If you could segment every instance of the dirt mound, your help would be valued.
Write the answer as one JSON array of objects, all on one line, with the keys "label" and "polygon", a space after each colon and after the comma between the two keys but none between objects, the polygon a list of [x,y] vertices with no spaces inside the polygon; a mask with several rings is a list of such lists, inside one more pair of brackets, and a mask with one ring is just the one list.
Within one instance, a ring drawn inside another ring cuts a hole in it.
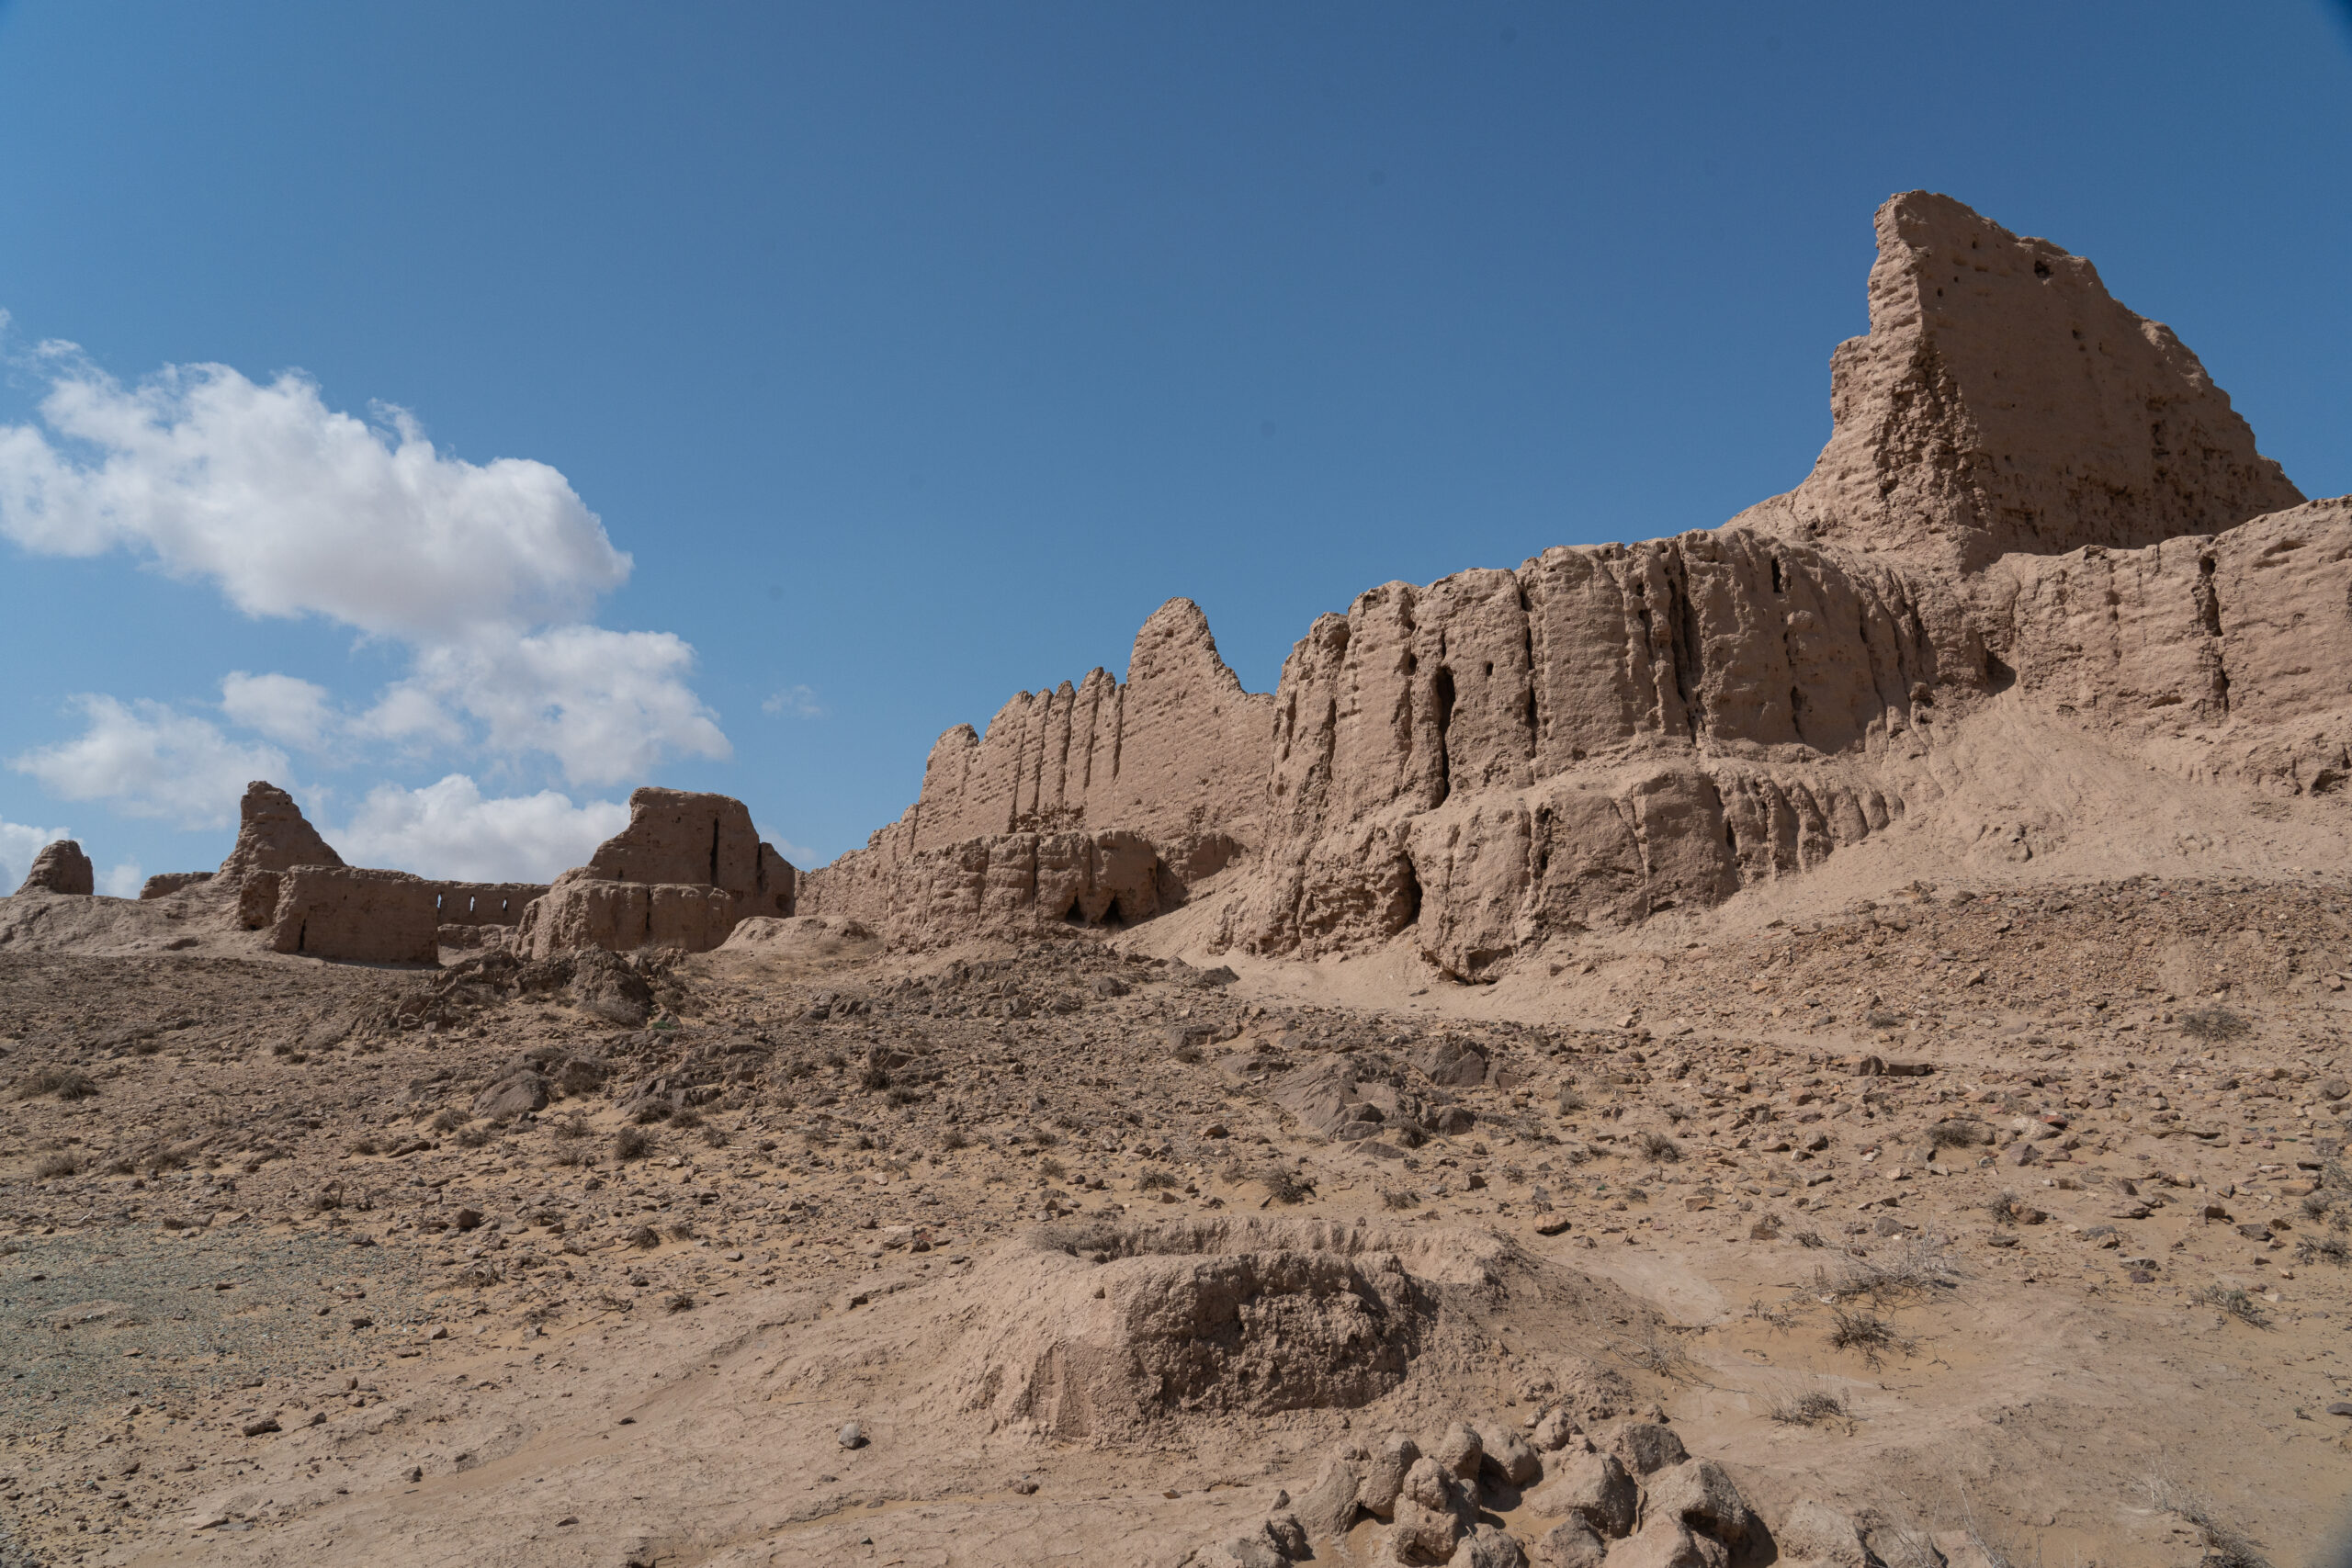
[{"label": "dirt mound", "polygon": [[989,1416],[991,1427],[1063,1441],[1141,1442],[1173,1419],[1268,1416],[1283,1411],[1358,1409],[1396,1390],[1438,1337],[1461,1329],[1448,1315],[1448,1300],[1493,1290],[1511,1250],[1498,1239],[1456,1234],[1432,1237],[1377,1224],[1209,1216],[1174,1223],[1102,1223],[1047,1227],[986,1261],[975,1280],[983,1308],[946,1380],[958,1408]]}]

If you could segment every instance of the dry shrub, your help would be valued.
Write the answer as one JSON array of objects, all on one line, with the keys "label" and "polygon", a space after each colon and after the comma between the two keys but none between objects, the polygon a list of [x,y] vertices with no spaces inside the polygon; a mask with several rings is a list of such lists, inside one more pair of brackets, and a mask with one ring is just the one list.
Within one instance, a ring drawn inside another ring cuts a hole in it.
[{"label": "dry shrub", "polygon": [[2268,1327],[2270,1320],[2256,1299],[2241,1287],[2217,1285],[2206,1287],[2191,1294],[2192,1302],[2211,1306],[2227,1315],[2234,1317],[2255,1327]]},{"label": "dry shrub", "polygon": [[1313,1195],[1314,1186],[1294,1168],[1279,1161],[1268,1162],[1256,1177],[1275,1202],[1286,1205],[1298,1204]]},{"label": "dry shrub", "polygon": [[1901,1334],[1893,1322],[1868,1308],[1831,1308],[1832,1326],[1827,1339],[1833,1348],[1860,1349],[1867,1365],[1874,1370],[1882,1364],[1883,1353],[1891,1350],[1908,1355],[1915,1342]]},{"label": "dry shrub", "polygon": [[1779,1424],[1809,1427],[1828,1421],[1852,1421],[1849,1408],[1844,1397],[1833,1391],[1818,1388],[1788,1391],[1772,1398],[1766,1411],[1770,1419]]},{"label": "dry shrub", "polygon": [[1140,1191],[1149,1191],[1175,1190],[1180,1184],[1177,1178],[1171,1173],[1162,1169],[1149,1168],[1139,1173],[1135,1179],[1136,1190]]},{"label": "dry shrub", "polygon": [[455,1132],[469,1121],[469,1117],[452,1109],[443,1109],[435,1114],[428,1123],[429,1130],[435,1133],[446,1134]]},{"label": "dry shrub", "polygon": [[1944,1237],[1933,1234],[1904,1238],[1874,1258],[1849,1256],[1843,1263],[1832,1288],[1842,1296],[1866,1296],[1882,1303],[1928,1293],[1938,1288],[1955,1288],[1966,1278]]},{"label": "dry shrub", "polygon": [[1379,1193],[1384,1209],[1401,1212],[1418,1207],[1420,1201],[1416,1193],[1408,1189],[1385,1189]]},{"label": "dry shrub", "polygon": [[940,1144],[943,1149],[949,1152],[956,1152],[970,1146],[973,1141],[970,1134],[960,1127],[950,1127],[941,1135]]},{"label": "dry shrub", "polygon": [[728,1133],[717,1123],[707,1123],[701,1128],[699,1136],[702,1142],[709,1147],[718,1148],[726,1146],[729,1141]]},{"label": "dry shrub", "polygon": [[643,1158],[654,1153],[658,1145],[658,1138],[641,1126],[624,1126],[616,1135],[614,1145],[615,1158],[624,1162]]},{"label": "dry shrub", "polygon": [[462,1149],[479,1149],[492,1143],[496,1135],[492,1128],[480,1125],[473,1125],[463,1128],[457,1134],[455,1141]]},{"label": "dry shrub", "polygon": [[577,1112],[555,1123],[551,1130],[556,1138],[568,1141],[585,1139],[590,1134],[591,1128],[585,1116]]},{"label": "dry shrub", "polygon": [[30,1100],[44,1095],[53,1095],[62,1101],[77,1101],[92,1098],[98,1093],[97,1086],[88,1076],[75,1069],[52,1068],[41,1071],[20,1082],[17,1088],[16,1096],[19,1100]]},{"label": "dry shrub", "polygon": [[633,1113],[633,1120],[641,1126],[671,1119],[674,1113],[674,1108],[666,1100],[650,1099],[639,1103]]},{"label": "dry shrub", "polygon": [[68,1151],[45,1156],[36,1164],[33,1175],[38,1181],[71,1177],[79,1174],[82,1168],[76,1157]]},{"label": "dry shrub", "polygon": [[650,1225],[640,1224],[629,1233],[627,1238],[628,1245],[641,1250],[649,1250],[659,1247],[661,1242],[660,1234]]},{"label": "dry shrub", "polygon": [[1682,1160],[1684,1152],[1682,1146],[1671,1137],[1657,1132],[1646,1132],[1638,1136],[1638,1147],[1645,1156],[1657,1163],[1674,1163]]},{"label": "dry shrub", "polygon": [[2185,1034],[2205,1043],[2218,1043],[2240,1039],[2253,1032],[2251,1023],[2243,1016],[2222,1007],[2212,1006],[2187,1010],[2178,1015],[2179,1027]]},{"label": "dry shrub", "polygon": [[1993,1136],[1991,1129],[1982,1122],[1964,1118],[1938,1122],[1928,1130],[1928,1143],[1932,1150],[1970,1147],[1989,1143]]},{"label": "dry shrub", "polygon": [[673,1127],[691,1131],[703,1125],[705,1120],[699,1112],[691,1107],[674,1109],[667,1119]]}]

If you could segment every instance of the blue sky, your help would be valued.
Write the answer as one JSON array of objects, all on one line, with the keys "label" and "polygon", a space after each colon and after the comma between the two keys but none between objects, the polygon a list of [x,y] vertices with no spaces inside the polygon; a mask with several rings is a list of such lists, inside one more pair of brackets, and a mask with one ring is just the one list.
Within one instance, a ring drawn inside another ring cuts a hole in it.
[{"label": "blue sky", "polygon": [[1862,326],[1871,209],[1893,190],[1927,186],[2092,257],[2120,299],[2175,325],[2308,494],[2352,491],[2350,26],[2326,5],[1562,6],[1520,4],[1036,5],[145,4],[0,3],[0,876],[13,880],[47,832],[70,827],[114,882],[218,862],[246,777],[288,784],[351,858],[445,874],[547,876],[612,829],[635,783],[727,791],[805,863],[852,849],[911,799],[932,739],[1027,689],[1123,664],[1136,626],[1168,596],[1196,598],[1246,684],[1266,690],[1310,619],[1377,582],[1517,562],[1544,547],[1704,527],[1800,479],[1827,432],[1827,354]]}]

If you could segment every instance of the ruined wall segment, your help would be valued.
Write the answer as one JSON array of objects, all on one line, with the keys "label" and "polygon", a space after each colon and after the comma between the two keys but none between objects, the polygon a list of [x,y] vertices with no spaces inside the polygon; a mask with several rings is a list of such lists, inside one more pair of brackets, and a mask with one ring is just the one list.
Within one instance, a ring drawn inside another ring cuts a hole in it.
[{"label": "ruined wall segment", "polygon": [[2257,452],[2253,433],[2196,356],[2165,324],[2141,317],[2109,296],[2092,263],[2043,240],[2018,236],[1947,196],[1915,190],[1893,196],[1876,213],[1877,258],[1868,279],[1870,333],[1838,345],[1831,359],[1833,435],[1799,488],[1751,508],[1733,521],[1859,549],[1903,551],[1967,573],[2008,552],[2063,553],[2087,545],[2134,548],[2178,536],[2214,533],[2304,500],[2278,466]]},{"label": "ruined wall segment", "polygon": [[1264,786],[1273,697],[1247,692],[1218,653],[1204,615],[1190,599],[1173,599],[1156,611],[1138,631],[1125,683],[1098,668],[1075,685],[1016,694],[980,734],[958,725],[933,744],[918,801],[866,847],[805,878],[800,912],[845,916],[924,942],[1038,923],[1129,923],[1182,902],[1190,887],[1253,851],[1264,835]]},{"label": "ruined wall segment", "polygon": [[76,840],[59,840],[45,845],[36,855],[17,893],[40,892],[71,896],[95,896],[95,867]]},{"label": "ruined wall segment", "polygon": [[584,947],[627,952],[648,946],[707,951],[719,945],[744,917],[793,915],[799,893],[800,873],[771,846],[759,840],[744,803],[721,795],[646,787],[631,792],[629,825],[597,848],[586,865],[568,871],[526,908],[514,940],[536,958]]},{"label": "ruined wall segment", "polygon": [[279,892],[266,942],[274,952],[344,961],[431,964],[438,960],[437,906],[434,885],[404,872],[332,865],[297,865],[277,874]]}]

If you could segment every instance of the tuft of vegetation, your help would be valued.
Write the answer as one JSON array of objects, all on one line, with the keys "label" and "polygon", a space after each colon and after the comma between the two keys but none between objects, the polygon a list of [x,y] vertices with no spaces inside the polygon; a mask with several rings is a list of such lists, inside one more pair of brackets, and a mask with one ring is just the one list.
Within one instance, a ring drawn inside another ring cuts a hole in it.
[{"label": "tuft of vegetation", "polygon": [[2352,1261],[2352,1248],[2341,1235],[2330,1235],[2326,1236],[2299,1239],[2296,1255],[2298,1262],[2306,1264],[2315,1261],[2324,1261],[2340,1268]]},{"label": "tuft of vegetation", "polygon": [[1555,1097],[1558,1113],[1564,1116],[1570,1115],[1586,1108],[1587,1101],[1582,1094],[1571,1084],[1562,1083],[1558,1088]]},{"label": "tuft of vegetation", "polygon": [[2215,1284],[2192,1293],[2191,1302],[2211,1306],[2222,1313],[2256,1327],[2267,1327],[2271,1323],[2269,1317],[2254,1297],[2242,1288]]},{"label": "tuft of vegetation", "polygon": [[1951,1253],[1950,1242],[1938,1235],[1906,1237],[1876,1257],[1849,1256],[1831,1288],[1842,1296],[1865,1296],[1882,1303],[1956,1287],[1967,1277]]},{"label": "tuft of vegetation", "polygon": [[1173,1190],[1181,1184],[1171,1172],[1157,1168],[1148,1168],[1138,1174],[1135,1179],[1136,1188],[1139,1191]]},{"label": "tuft of vegetation", "polygon": [[861,1072],[859,1082],[861,1088],[869,1092],[880,1092],[891,1088],[891,1079],[888,1070],[878,1063],[869,1062]]},{"label": "tuft of vegetation", "polygon": [[1420,1200],[1415,1192],[1408,1189],[1384,1189],[1379,1192],[1384,1210],[1397,1212],[1409,1210],[1419,1206]]},{"label": "tuft of vegetation", "polygon": [[1264,1186],[1274,1201],[1285,1205],[1295,1205],[1314,1195],[1313,1183],[1303,1178],[1296,1169],[1280,1161],[1269,1161],[1257,1174],[1256,1179]]},{"label": "tuft of vegetation", "polygon": [[71,1068],[53,1068],[41,1071],[20,1082],[17,1088],[16,1096],[20,1101],[52,1094],[61,1101],[73,1102],[95,1097],[99,1092],[96,1084],[85,1074]]},{"label": "tuft of vegetation", "polygon": [[379,1144],[373,1137],[363,1136],[350,1145],[349,1152],[354,1155],[365,1156],[376,1155],[380,1152]]},{"label": "tuft of vegetation", "polygon": [[640,1250],[649,1250],[659,1247],[661,1243],[660,1234],[650,1225],[640,1224],[629,1233],[627,1238],[627,1244]]},{"label": "tuft of vegetation", "polygon": [[437,1134],[446,1134],[453,1133],[464,1125],[471,1118],[454,1110],[445,1108],[435,1114],[427,1124],[430,1131]]},{"label": "tuft of vegetation", "polygon": [[481,1125],[470,1125],[462,1129],[457,1134],[455,1141],[462,1148],[472,1150],[484,1147],[494,1140],[496,1134],[492,1128]]},{"label": "tuft of vegetation", "polygon": [[1893,1321],[1868,1308],[1832,1307],[1828,1342],[1834,1348],[1860,1350],[1868,1366],[1874,1370],[1882,1364],[1883,1355],[1890,1350],[1907,1355],[1914,1347],[1914,1341],[1901,1334]]},{"label": "tuft of vegetation", "polygon": [[593,1166],[594,1157],[583,1145],[576,1142],[560,1145],[552,1157],[553,1164],[559,1167],[571,1168]]},{"label": "tuft of vegetation", "polygon": [[578,1112],[556,1122],[551,1130],[556,1138],[566,1141],[575,1141],[584,1139],[589,1135],[592,1130],[585,1116]]},{"label": "tuft of vegetation", "polygon": [[971,1145],[973,1140],[968,1133],[959,1127],[950,1127],[942,1135],[940,1141],[942,1148],[949,1152],[960,1151]]},{"label": "tuft of vegetation", "polygon": [[1825,1389],[1814,1388],[1790,1392],[1774,1397],[1767,1407],[1769,1418],[1779,1424],[1809,1427],[1830,1421],[1852,1422],[1849,1403],[1839,1394]]},{"label": "tuft of vegetation", "polygon": [[633,1121],[639,1125],[648,1125],[671,1119],[674,1113],[674,1108],[667,1100],[648,1099],[639,1103],[633,1112]]},{"label": "tuft of vegetation", "polygon": [[1638,1146],[1647,1158],[1659,1163],[1676,1163],[1683,1158],[1684,1152],[1681,1145],[1668,1135],[1654,1131],[1639,1134]]},{"label": "tuft of vegetation", "polygon": [[1058,1179],[1067,1175],[1067,1168],[1059,1159],[1052,1156],[1046,1156],[1037,1162],[1037,1169],[1048,1179]]},{"label": "tuft of vegetation", "polygon": [[2153,1510],[2171,1514],[2195,1528],[2207,1552],[2199,1568],[2272,1568],[2256,1540],[2225,1521],[2211,1498],[2158,1472],[2144,1477],[2142,1483]]},{"label": "tuft of vegetation", "polygon": [[691,1107],[674,1109],[668,1119],[670,1125],[676,1129],[691,1131],[703,1125],[705,1121],[701,1114]]},{"label": "tuft of vegetation", "polygon": [[614,1142],[614,1155],[617,1160],[627,1162],[647,1157],[655,1152],[658,1146],[658,1138],[641,1126],[630,1125],[618,1130]]},{"label": "tuft of vegetation", "polygon": [[2222,1007],[2212,1006],[2187,1010],[2178,1015],[2178,1023],[2183,1032],[2194,1039],[2210,1043],[2241,1039],[2252,1033],[2252,1024],[2244,1016]]},{"label": "tuft of vegetation", "polygon": [[33,1172],[36,1180],[46,1180],[72,1177],[79,1174],[83,1167],[71,1152],[60,1152],[44,1156],[36,1165]]},{"label": "tuft of vegetation", "polygon": [[726,1147],[729,1140],[727,1132],[716,1122],[705,1124],[700,1131],[700,1139],[707,1146],[714,1148]]},{"label": "tuft of vegetation", "polygon": [[1928,1141],[1931,1150],[1969,1147],[1990,1143],[1993,1136],[1991,1129],[1982,1122],[1965,1117],[1939,1122],[1930,1126],[1928,1132]]}]

